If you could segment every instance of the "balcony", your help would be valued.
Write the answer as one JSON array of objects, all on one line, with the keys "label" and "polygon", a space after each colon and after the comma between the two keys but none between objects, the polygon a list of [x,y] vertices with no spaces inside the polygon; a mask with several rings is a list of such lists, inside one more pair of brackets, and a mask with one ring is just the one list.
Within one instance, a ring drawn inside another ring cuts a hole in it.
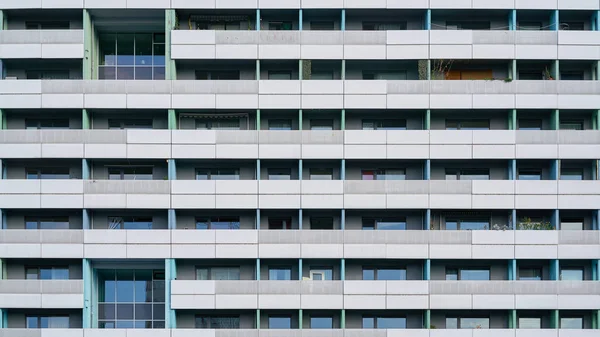
[{"label": "balcony", "polygon": [[0,306],[10,309],[17,308],[25,308],[30,309],[34,308],[49,309],[61,309],[68,308],[79,309],[83,308],[83,280],[0,280]]},{"label": "balcony", "polygon": [[82,59],[84,52],[83,42],[84,36],[83,30],[4,30],[0,32],[0,59]]}]

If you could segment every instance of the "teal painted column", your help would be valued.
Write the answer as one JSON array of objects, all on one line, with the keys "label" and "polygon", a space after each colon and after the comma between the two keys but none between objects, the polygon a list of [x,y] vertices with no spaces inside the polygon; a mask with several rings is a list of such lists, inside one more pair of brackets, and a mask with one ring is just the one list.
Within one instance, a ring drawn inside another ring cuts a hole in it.
[{"label": "teal painted column", "polygon": [[513,108],[509,114],[508,122],[509,126],[509,130],[516,130],[518,129],[517,114],[517,110]]},{"label": "teal painted column", "polygon": [[6,211],[0,209],[0,225],[3,230],[7,229],[7,222],[6,215]]},{"label": "teal painted column", "polygon": [[551,161],[551,180],[559,180],[560,178],[560,160],[556,159]]},{"label": "teal painted column", "polygon": [[177,229],[177,225],[176,210],[174,209],[168,209],[168,229],[173,230]]},{"label": "teal painted column", "polygon": [[82,129],[89,129],[91,128],[89,112],[88,113],[87,109],[83,109],[82,112]]},{"label": "teal painted column", "polygon": [[552,259],[554,260],[550,260],[550,279],[556,281],[560,280],[560,271],[559,260],[557,259]]},{"label": "teal painted column", "polygon": [[175,130],[178,128],[177,121],[177,115],[175,110],[173,109],[168,109],[167,113],[168,115],[168,129],[171,130]]},{"label": "teal painted column", "polygon": [[424,122],[424,130],[430,130],[431,128],[431,111],[432,110],[428,109],[425,111]]},{"label": "teal painted column", "polygon": [[302,272],[303,266],[303,262],[302,258],[299,258],[298,265],[298,271],[299,273],[298,280],[302,280],[303,278],[303,270]]},{"label": "teal painted column", "polygon": [[91,229],[89,212],[88,209],[83,209],[82,212],[82,227],[84,230]]},{"label": "teal painted column", "polygon": [[257,209],[256,212],[256,224],[255,222],[256,226],[256,230],[260,230],[260,221],[261,217],[260,213],[260,209]]},{"label": "teal painted column", "polygon": [[340,178],[341,180],[345,180],[346,178],[346,166],[345,159],[342,159],[341,161],[341,165]]},{"label": "teal painted column", "polygon": [[559,11],[557,10],[555,10],[551,12],[551,16],[550,23],[551,25],[550,30],[554,30],[555,31],[559,30],[560,21],[559,18]]},{"label": "teal painted column", "polygon": [[84,55],[82,65],[82,76],[84,80],[89,80],[93,79],[93,68],[94,66],[93,61],[94,57],[93,48],[94,41],[93,40],[93,26],[92,22],[91,17],[87,9],[83,9],[83,22],[84,44]]},{"label": "teal painted column", "polygon": [[517,260],[515,259],[513,259],[508,261],[508,279],[509,281],[513,281],[517,280]]},{"label": "teal painted column", "polygon": [[82,263],[83,287],[84,302],[83,307],[82,326],[85,330],[93,327],[92,317],[93,319],[92,310],[93,306],[92,297],[93,278],[92,269],[91,263],[89,259],[84,258]]},{"label": "teal painted column", "polygon": [[508,22],[509,20],[509,30],[513,31],[516,30],[517,26],[517,13],[516,9],[512,9],[509,13]]},{"label": "teal painted column", "polygon": [[430,230],[431,228],[431,209],[427,209],[428,210],[425,210],[424,228],[424,230]]},{"label": "teal painted column", "polygon": [[551,126],[553,130],[559,130],[560,128],[560,115],[559,110],[553,110],[551,116]]},{"label": "teal painted column", "polygon": [[[303,110],[301,109],[299,109],[298,118],[299,126],[298,130],[303,130]],[[299,79],[302,80],[302,78]]]},{"label": "teal painted column", "polygon": [[514,159],[510,159],[508,162],[508,180],[516,180],[517,178],[516,160]]},{"label": "teal painted column", "polygon": [[[423,280],[428,281],[430,280],[431,274],[431,260],[427,258],[424,262],[423,273]],[[431,311],[432,310],[428,309],[424,311],[423,324],[425,329],[430,329],[431,327]]]},{"label": "teal painted column", "polygon": [[177,19],[175,9],[166,9],[165,12],[165,76],[165,80],[176,80],[176,66],[175,62],[172,58],[171,41],[171,32],[177,28],[176,23]]},{"label": "teal painted column", "polygon": [[552,219],[553,225],[556,230],[560,230],[560,211],[557,209],[553,211]]},{"label": "teal painted column", "polygon": [[343,9],[341,11],[341,29],[342,31],[346,30],[346,11],[347,10]]},{"label": "teal painted column", "polygon": [[341,119],[340,128],[341,130],[345,130],[345,122],[346,118],[345,109],[342,109],[341,112]]},{"label": "teal painted column", "polygon": [[424,30],[431,30],[432,20],[432,14],[431,9],[427,9],[426,13],[425,14],[424,26]]},{"label": "teal painted column", "polygon": [[299,30],[302,31],[303,29],[303,10],[301,9],[299,9]]},{"label": "teal painted column", "polygon": [[431,161],[432,160],[428,159],[425,161],[424,172],[424,180],[430,180],[431,166]]},{"label": "teal painted column", "polygon": [[518,224],[519,222],[517,218],[517,211],[518,210],[515,209],[511,210],[511,219],[510,226],[512,230],[517,230],[518,228]]},{"label": "teal painted column", "polygon": [[257,258],[256,261],[256,280],[260,281],[261,279],[260,271],[261,267],[261,263],[259,258]]},{"label": "teal painted column", "polygon": [[346,272],[345,271],[345,260],[343,257],[340,262],[340,280],[344,281],[346,279],[345,276]]},{"label": "teal painted column", "polygon": [[341,209],[341,230],[345,230],[345,209]]},{"label": "teal painted column", "polygon": [[303,228],[302,220],[303,218],[303,213],[302,209],[300,209],[298,210],[299,214],[298,212],[299,217],[298,222],[299,220],[299,224],[298,226],[299,230],[302,230]]},{"label": "teal painted column", "polygon": [[599,263],[598,265],[599,260],[593,260],[591,261],[592,267],[592,280],[595,281],[599,280],[598,273],[598,269]]},{"label": "teal painted column", "polygon": [[[0,109],[0,130],[6,129],[6,115],[2,109]],[[2,76],[2,60],[0,60],[0,79],[1,79],[5,78]]]},{"label": "teal painted column", "polygon": [[165,326],[168,329],[174,329],[177,327],[175,310],[171,308],[171,281],[176,279],[177,277],[176,263],[175,259],[165,259],[165,321],[166,319]]},{"label": "teal painted column", "polygon": [[169,159],[168,162],[168,180],[177,180],[176,160],[174,159]]},{"label": "teal painted column", "polygon": [[256,21],[255,26],[256,24],[256,30],[259,31],[261,30],[261,16],[260,9],[257,9],[256,12]]},{"label": "teal painted column", "polygon": [[87,180],[91,179],[91,170],[87,159],[82,159],[82,178],[83,180]]}]

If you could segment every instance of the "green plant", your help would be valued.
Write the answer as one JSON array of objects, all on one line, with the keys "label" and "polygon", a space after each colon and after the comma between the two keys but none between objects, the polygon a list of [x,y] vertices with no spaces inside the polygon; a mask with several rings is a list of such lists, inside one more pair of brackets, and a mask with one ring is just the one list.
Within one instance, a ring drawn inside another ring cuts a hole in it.
[{"label": "green plant", "polygon": [[554,226],[549,222],[544,221],[536,222],[532,221],[531,218],[525,217],[518,222],[517,227],[518,230],[554,230]]},{"label": "green plant", "polygon": [[505,78],[504,81],[505,83],[509,83],[513,81],[513,79],[509,77]]},{"label": "green plant", "polygon": [[554,80],[554,78],[553,78],[551,73],[547,67],[544,70],[543,74],[544,80]]},{"label": "green plant", "polygon": [[434,80],[445,80],[447,77],[453,64],[454,60],[450,60],[439,59],[431,61],[431,79]]},{"label": "green plant", "polygon": [[430,325],[430,329],[436,329],[436,326],[432,324]]}]

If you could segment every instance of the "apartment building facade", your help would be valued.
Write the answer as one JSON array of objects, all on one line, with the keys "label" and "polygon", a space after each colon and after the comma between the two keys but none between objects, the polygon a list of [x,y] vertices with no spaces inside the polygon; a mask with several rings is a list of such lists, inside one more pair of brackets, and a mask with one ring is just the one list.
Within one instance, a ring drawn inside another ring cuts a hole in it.
[{"label": "apartment building facade", "polygon": [[588,337],[600,335],[600,1],[589,0],[0,0],[0,337],[26,337]]}]

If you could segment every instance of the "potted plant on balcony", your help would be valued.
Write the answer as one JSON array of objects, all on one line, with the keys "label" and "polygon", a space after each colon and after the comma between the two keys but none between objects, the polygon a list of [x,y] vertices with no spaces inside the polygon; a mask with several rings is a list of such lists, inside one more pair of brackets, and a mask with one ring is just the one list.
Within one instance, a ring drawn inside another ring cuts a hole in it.
[{"label": "potted plant on balcony", "polygon": [[554,226],[550,223],[546,221],[532,221],[532,219],[528,217],[523,217],[517,224],[517,230],[553,230]]}]

